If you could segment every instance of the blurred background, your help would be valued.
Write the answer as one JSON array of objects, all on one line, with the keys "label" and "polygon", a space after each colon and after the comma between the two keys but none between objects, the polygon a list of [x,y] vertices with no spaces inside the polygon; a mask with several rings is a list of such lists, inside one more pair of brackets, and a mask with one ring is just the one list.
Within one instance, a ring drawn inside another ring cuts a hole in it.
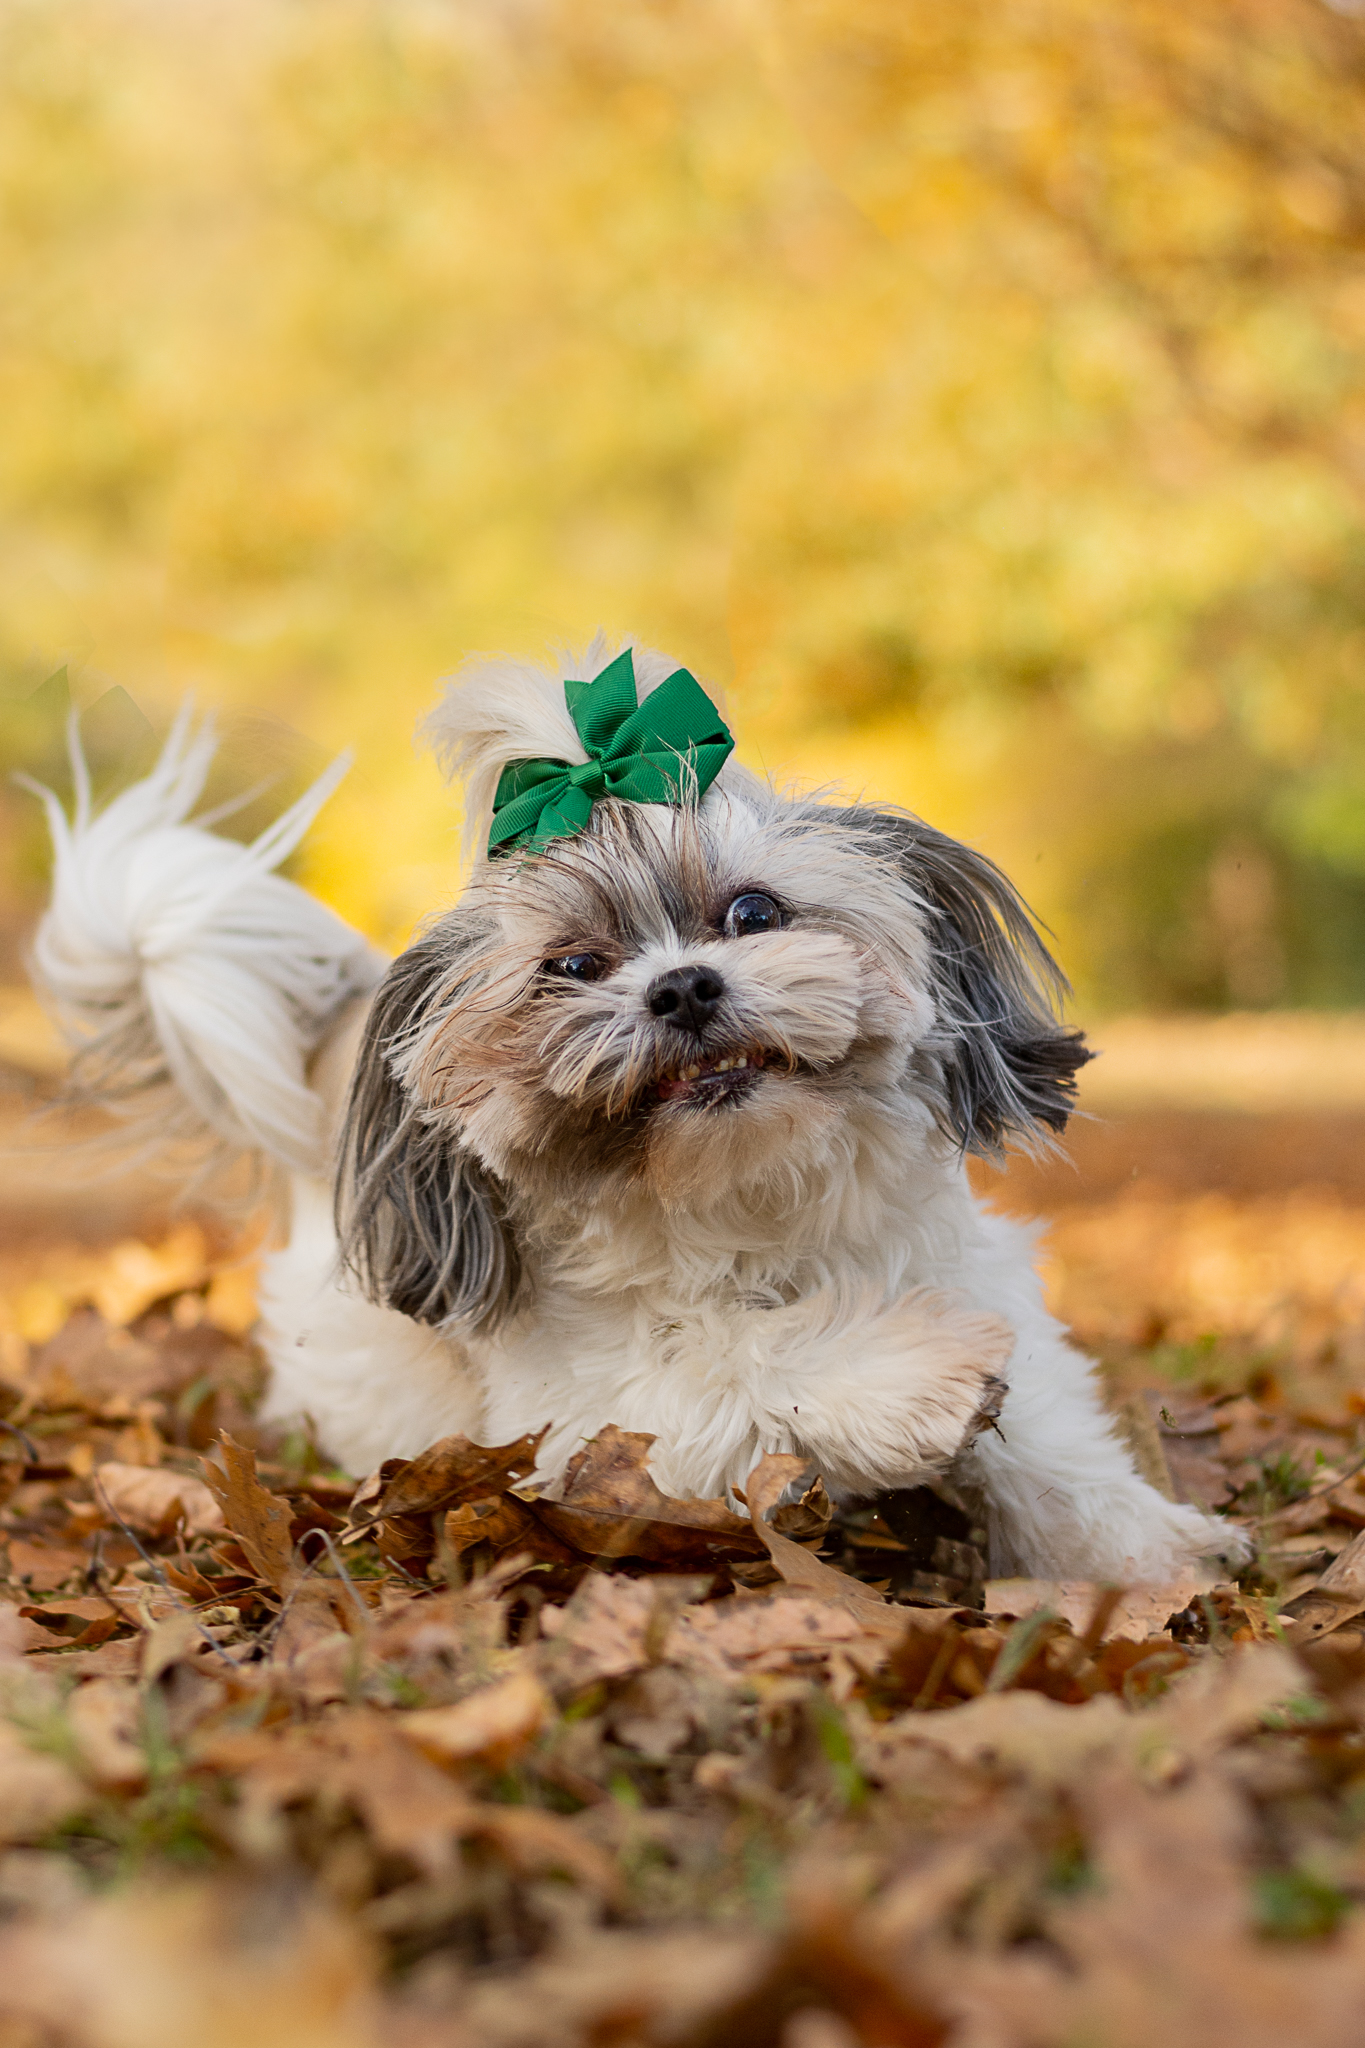
[{"label": "blurred background", "polygon": [[[998,857],[1048,922],[1107,1060],[1093,1069],[1068,1159],[994,1183],[1017,1206],[1064,1212],[1052,1241],[1057,1298],[1089,1339],[1195,1359],[1232,1333],[1248,1358],[1299,1353],[1352,1372],[1365,1294],[1365,730],[1365,6],[1358,0],[307,0],[303,0],[0,0],[0,765],[62,785],[61,722],[74,700],[107,783],[141,767],[187,689],[224,722],[224,786],[275,785],[232,829],[248,832],[344,744],[359,756],[295,872],[389,946],[457,890],[457,805],[410,739],[439,677],[472,648],[581,645],[599,624],[665,646],[723,694],[745,758],[780,775],[895,798]],[[0,1040],[16,1101],[49,1085],[55,1058],[18,986],[47,858],[35,803],[6,784],[0,803]],[[9,1235],[108,1229],[112,1195],[34,1194],[11,1198]]]}]

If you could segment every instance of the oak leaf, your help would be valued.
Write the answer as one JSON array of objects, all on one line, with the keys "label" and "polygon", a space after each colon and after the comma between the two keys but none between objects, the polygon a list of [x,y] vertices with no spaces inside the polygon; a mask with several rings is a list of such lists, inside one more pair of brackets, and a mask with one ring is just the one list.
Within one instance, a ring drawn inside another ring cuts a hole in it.
[{"label": "oak leaf", "polygon": [[206,1483],[221,1509],[224,1520],[259,1576],[279,1593],[287,1595],[299,1583],[302,1573],[294,1558],[290,1534],[291,1515],[288,1502],[263,1487],[256,1474],[254,1455],[224,1431],[220,1439],[224,1462],[221,1468],[208,1459],[204,1465]]},{"label": "oak leaf", "polygon": [[182,1520],[190,1534],[209,1534],[224,1528],[224,1513],[207,1485],[197,1478],[163,1468],[144,1467],[110,1461],[96,1467],[92,1482],[97,1501],[111,1510],[114,1518],[141,1532],[155,1536],[167,1535]]}]

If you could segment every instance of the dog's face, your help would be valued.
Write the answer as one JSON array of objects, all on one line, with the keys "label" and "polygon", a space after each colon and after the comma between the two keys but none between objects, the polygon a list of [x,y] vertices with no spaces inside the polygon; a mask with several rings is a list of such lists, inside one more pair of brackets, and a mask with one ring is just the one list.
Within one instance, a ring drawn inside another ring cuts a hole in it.
[{"label": "dog's face", "polygon": [[553,843],[544,853],[484,864],[461,906],[396,966],[382,1004],[388,1071],[416,1107],[522,1202],[591,1201],[608,1192],[648,1195],[672,1209],[806,1168],[861,1095],[894,1085],[914,1047],[932,1037],[935,1020],[923,915],[894,864],[832,812],[726,800],[697,811],[599,803],[588,832]]},{"label": "dog's face", "polygon": [[599,802],[587,830],[536,853],[480,862],[462,903],[395,963],[376,1001],[352,1099],[346,1187],[349,1254],[376,1298],[429,1322],[492,1320],[516,1291],[518,1235],[550,1210],[635,1200],[702,1214],[731,1200],[818,1199],[823,1178],[855,1169],[857,1127],[912,1095],[927,1103],[945,1144],[993,1152],[1011,1131],[1025,1138],[1064,1127],[1083,1048],[1054,1022],[1048,995],[1056,973],[1010,885],[982,858],[906,816],[785,801],[742,773],[695,809]]}]

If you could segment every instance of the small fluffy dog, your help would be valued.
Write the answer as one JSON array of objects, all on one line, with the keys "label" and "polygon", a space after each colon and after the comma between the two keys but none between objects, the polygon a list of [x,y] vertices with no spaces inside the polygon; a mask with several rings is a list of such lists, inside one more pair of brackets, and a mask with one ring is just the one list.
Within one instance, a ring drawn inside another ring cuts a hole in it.
[{"label": "small fluffy dog", "polygon": [[1064,1130],[1085,1048],[1055,1017],[1062,981],[1019,896],[991,862],[905,813],[785,796],[735,763],[720,715],[686,671],[643,647],[612,654],[600,637],[581,660],[553,669],[501,658],[462,671],[427,728],[447,770],[462,779],[478,852],[464,896],[390,966],[320,904],[270,871],[306,830],[334,775],[248,849],[189,823],[213,749],[182,717],[154,773],[94,816],[81,782],[73,821],[47,798],[56,850],[55,892],[35,945],[35,977],[77,1050],[76,1077],[92,1095],[170,1137],[204,1131],[291,1170],[290,1237],[265,1268],[262,1338],[273,1369],[267,1417],[310,1420],[326,1453],[357,1474],[457,1430],[493,1444],[549,1423],[540,1475],[552,1485],[575,1449],[607,1423],[654,1433],[653,1474],[673,1494],[713,1496],[742,1481],[765,1450],[807,1453],[844,1500],[947,1475],[986,1503],[993,1571],[1093,1578],[1166,1579],[1208,1554],[1242,1555],[1236,1529],[1163,1497],[1140,1477],[1101,1406],[1091,1367],[1044,1308],[1028,1230],[983,1208],[969,1189],[965,1159]]}]

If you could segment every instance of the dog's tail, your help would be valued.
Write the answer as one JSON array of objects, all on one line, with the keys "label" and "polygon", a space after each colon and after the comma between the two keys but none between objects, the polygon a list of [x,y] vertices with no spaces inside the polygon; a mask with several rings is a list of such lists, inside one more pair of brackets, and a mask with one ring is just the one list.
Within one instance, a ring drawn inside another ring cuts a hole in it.
[{"label": "dog's tail", "polygon": [[350,764],[343,756],[253,844],[243,846],[204,829],[225,813],[187,823],[203,788],[217,742],[207,721],[195,730],[188,705],[180,713],[154,770],[95,813],[75,722],[70,733],[76,805],[69,819],[53,793],[31,784],[45,805],[54,848],[53,896],[33,944],[32,978],[72,1049],[74,1092],[114,1112],[141,1147],[185,1140],[202,1155],[249,1149],[302,1172],[326,1172],[323,1104],[307,1084],[306,1065],[331,1021],[350,1000],[373,986],[384,964],[364,938],[306,892],[271,872],[298,843]]}]

